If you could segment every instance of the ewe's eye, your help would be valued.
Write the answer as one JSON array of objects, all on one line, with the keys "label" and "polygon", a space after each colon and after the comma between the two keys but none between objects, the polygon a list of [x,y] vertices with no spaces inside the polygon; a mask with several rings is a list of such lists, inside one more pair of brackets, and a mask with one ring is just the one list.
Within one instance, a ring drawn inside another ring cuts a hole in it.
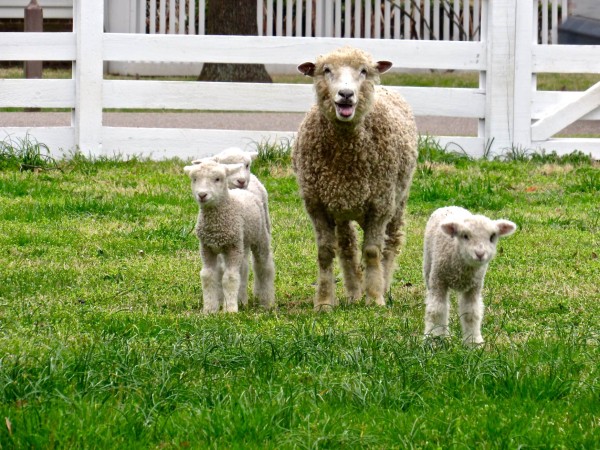
[{"label": "ewe's eye", "polygon": [[469,240],[469,238],[468,234],[463,234],[462,237],[464,240]]},{"label": "ewe's eye", "polygon": [[360,72],[360,73],[362,76],[366,76],[367,74],[367,69],[363,68]]},{"label": "ewe's eye", "polygon": [[495,242],[497,236],[496,233],[493,233],[490,238],[491,243],[492,242]]},{"label": "ewe's eye", "polygon": [[330,68],[328,67],[324,67],[323,73],[326,74],[330,74],[331,72]]},{"label": "ewe's eye", "polygon": [[221,181],[221,178],[215,178],[215,182],[217,182],[217,183]]}]

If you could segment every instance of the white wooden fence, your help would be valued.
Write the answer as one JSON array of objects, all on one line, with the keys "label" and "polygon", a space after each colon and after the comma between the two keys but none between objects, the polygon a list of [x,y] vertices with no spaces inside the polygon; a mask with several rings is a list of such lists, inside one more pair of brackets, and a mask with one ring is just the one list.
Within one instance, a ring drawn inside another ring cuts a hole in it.
[{"label": "white wooden fence", "polygon": [[102,124],[102,108],[154,108],[158,109],[305,112],[314,102],[310,85],[218,83],[103,79],[103,61],[196,62],[298,64],[343,45],[357,46],[373,54],[376,59],[387,59],[406,69],[443,69],[477,71],[481,74],[479,88],[441,88],[395,87],[412,105],[416,114],[446,117],[463,117],[479,119],[478,137],[437,137],[443,145],[451,144],[474,156],[482,156],[487,147],[497,153],[515,146],[524,149],[556,151],[564,154],[578,149],[600,159],[600,139],[558,139],[551,136],[578,118],[600,120],[600,83],[585,92],[542,92],[535,88],[535,75],[544,72],[573,73],[600,73],[600,46],[551,46],[537,44],[537,0],[483,0],[481,4],[481,41],[443,41],[329,38],[121,34],[103,32],[103,8],[101,2],[76,1],[74,12],[74,33],[0,33],[0,60],[70,60],[74,63],[73,79],[0,79],[0,107],[73,108],[72,125],[65,127],[11,127],[2,129],[2,134],[21,139],[29,134],[55,151],[75,149],[94,155],[119,153],[149,155],[155,158],[174,157],[198,157],[232,145],[250,145],[254,142],[293,138],[293,133],[266,131],[107,127]]}]

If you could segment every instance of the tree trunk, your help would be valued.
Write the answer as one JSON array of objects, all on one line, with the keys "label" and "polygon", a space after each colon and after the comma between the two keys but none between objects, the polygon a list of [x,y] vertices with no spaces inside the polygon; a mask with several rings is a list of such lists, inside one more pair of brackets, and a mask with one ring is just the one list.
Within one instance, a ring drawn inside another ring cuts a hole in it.
[{"label": "tree trunk", "polygon": [[[258,35],[257,20],[257,2],[253,0],[209,0],[206,13],[206,35]],[[239,64],[205,63],[199,76],[198,81],[257,82],[271,83],[272,79],[262,64]]]}]

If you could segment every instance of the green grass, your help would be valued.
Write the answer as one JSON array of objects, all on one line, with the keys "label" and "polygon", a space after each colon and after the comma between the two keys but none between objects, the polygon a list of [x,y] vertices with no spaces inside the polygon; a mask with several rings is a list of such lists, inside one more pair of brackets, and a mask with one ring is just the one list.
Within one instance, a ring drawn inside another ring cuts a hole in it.
[{"label": "green grass", "polygon": [[[200,257],[193,229],[197,212],[180,160],[158,162],[104,158],[92,161],[79,155],[55,163],[58,170],[19,171],[18,156],[12,156],[0,172],[0,448],[432,448],[597,448],[600,422],[599,322],[600,312],[600,168],[580,153],[565,157],[535,155],[509,160],[473,161],[464,156],[443,152],[430,141],[424,141],[407,211],[406,242],[386,308],[343,305],[329,315],[312,312],[317,255],[310,223],[303,209],[286,151],[265,147],[254,168],[270,193],[278,311],[265,313],[255,306],[234,315],[201,315]],[[462,346],[455,304],[451,318],[451,339],[436,347],[422,340],[424,287],[421,274],[422,234],[427,217],[436,207],[459,204],[494,217],[508,217],[520,226],[516,234],[502,241],[486,278],[484,334],[486,346],[471,351]]]}]

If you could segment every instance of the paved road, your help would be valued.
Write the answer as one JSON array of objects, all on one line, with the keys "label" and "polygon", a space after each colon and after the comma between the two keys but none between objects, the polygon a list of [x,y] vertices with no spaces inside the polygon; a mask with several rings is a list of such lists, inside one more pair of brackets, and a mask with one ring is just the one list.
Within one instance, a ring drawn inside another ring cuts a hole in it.
[{"label": "paved road", "polygon": [[[142,113],[117,112],[103,114],[103,125],[110,126],[164,128],[190,128],[289,131],[296,131],[304,115],[300,113],[259,113],[227,112],[156,112]],[[477,136],[477,120],[464,118],[446,118],[427,116],[419,116],[416,121],[420,134],[447,136]],[[17,113],[0,113],[0,127],[47,126],[70,126],[71,113],[26,112]],[[600,121],[579,121],[563,130],[559,135],[575,135],[600,134]]]}]

